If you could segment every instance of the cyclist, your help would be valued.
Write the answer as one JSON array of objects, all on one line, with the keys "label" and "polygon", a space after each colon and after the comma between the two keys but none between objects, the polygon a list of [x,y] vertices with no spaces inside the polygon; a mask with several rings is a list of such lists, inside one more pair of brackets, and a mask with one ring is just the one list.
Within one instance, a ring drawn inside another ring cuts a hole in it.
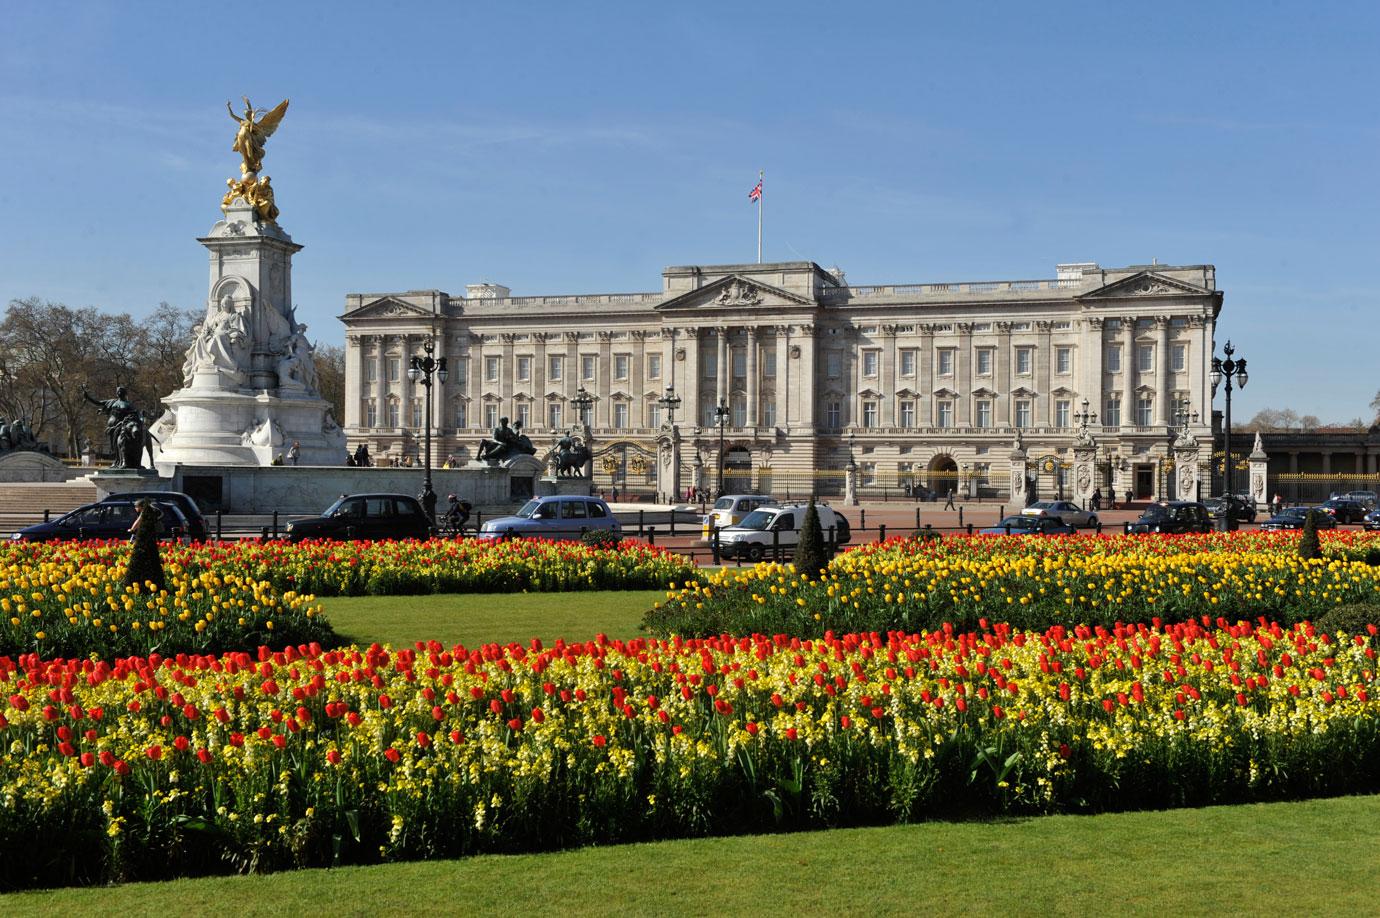
[{"label": "cyclist", "polygon": [[460,500],[454,492],[447,496],[447,508],[443,517],[444,522],[447,529],[458,534],[463,530],[470,517],[471,505],[467,502]]}]

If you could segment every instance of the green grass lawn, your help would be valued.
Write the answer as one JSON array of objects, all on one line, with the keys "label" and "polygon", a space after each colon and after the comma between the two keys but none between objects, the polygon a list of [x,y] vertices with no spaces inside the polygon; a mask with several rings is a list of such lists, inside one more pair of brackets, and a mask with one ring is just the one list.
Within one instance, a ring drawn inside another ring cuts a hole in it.
[{"label": "green grass lawn", "polygon": [[320,599],[334,628],[348,640],[365,645],[375,642],[406,646],[418,640],[436,640],[447,646],[460,643],[473,647],[486,642],[526,642],[537,636],[548,645],[560,636],[570,640],[587,640],[602,632],[612,638],[637,638],[642,617],[654,602],[665,599],[665,590],[505,594],[450,594],[390,597],[337,597]]},{"label": "green grass lawn", "polygon": [[7,915],[180,913],[253,915],[584,914],[734,915],[777,914],[1184,915],[1375,914],[1380,905],[1375,879],[1374,826],[1380,818],[1380,796],[1092,817],[1062,816],[984,823],[949,823],[589,848],[568,852],[205,879],[0,896],[0,910]]}]

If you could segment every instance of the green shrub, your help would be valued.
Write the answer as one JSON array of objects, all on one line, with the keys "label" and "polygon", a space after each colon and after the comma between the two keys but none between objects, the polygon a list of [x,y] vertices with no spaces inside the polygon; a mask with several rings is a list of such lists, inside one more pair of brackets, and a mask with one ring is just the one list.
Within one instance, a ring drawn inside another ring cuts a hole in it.
[{"label": "green shrub", "polygon": [[1298,546],[1298,556],[1306,560],[1313,560],[1321,557],[1322,553],[1318,534],[1316,516],[1318,511],[1309,511],[1306,516],[1304,525]]},{"label": "green shrub", "polygon": [[1334,607],[1313,621],[1316,628],[1331,635],[1342,633],[1350,635],[1366,635],[1369,631],[1368,626],[1380,625],[1380,603],[1372,602],[1355,602]]},{"label": "green shrub", "polygon": [[828,559],[818,513],[814,500],[810,500],[802,523],[800,538],[795,554],[794,562],[796,571],[814,578],[827,567]]}]

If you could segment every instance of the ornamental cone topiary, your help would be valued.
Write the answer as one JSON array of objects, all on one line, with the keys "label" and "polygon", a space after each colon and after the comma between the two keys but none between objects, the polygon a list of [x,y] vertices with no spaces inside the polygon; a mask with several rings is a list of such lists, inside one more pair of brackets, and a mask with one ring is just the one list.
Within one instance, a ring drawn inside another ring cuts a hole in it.
[{"label": "ornamental cone topiary", "polygon": [[1309,510],[1305,517],[1305,521],[1297,549],[1299,557],[1305,560],[1317,559],[1321,557],[1321,550],[1316,521],[1316,513],[1321,511]]},{"label": "ornamental cone topiary", "polygon": [[795,552],[794,564],[797,572],[815,578],[827,567],[827,558],[824,546],[824,539],[818,513],[813,499],[811,499],[802,522],[799,542]]},{"label": "ornamental cone topiary", "polygon": [[139,503],[139,513],[135,527],[130,558],[124,580],[125,586],[137,585],[141,588],[150,581],[160,590],[165,589],[164,574],[158,547],[159,530],[162,513],[152,501],[146,500]]}]

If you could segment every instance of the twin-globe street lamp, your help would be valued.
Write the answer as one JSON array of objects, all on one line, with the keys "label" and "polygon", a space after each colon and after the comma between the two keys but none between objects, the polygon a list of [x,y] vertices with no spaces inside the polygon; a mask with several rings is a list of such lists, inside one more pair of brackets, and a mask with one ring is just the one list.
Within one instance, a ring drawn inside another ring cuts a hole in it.
[{"label": "twin-globe street lamp", "polygon": [[434,491],[431,474],[432,466],[431,432],[432,420],[432,397],[433,379],[443,385],[448,376],[446,357],[433,358],[434,342],[428,339],[423,345],[425,356],[412,356],[407,374],[412,383],[421,383],[425,388],[424,449],[424,465],[425,471],[424,486],[420,498],[423,508],[432,524],[436,523],[436,512],[437,496]]},{"label": "twin-globe street lamp", "polygon": [[726,402],[722,400],[714,407],[713,416],[719,431],[717,480],[716,489],[716,498],[722,496],[724,492],[723,484],[724,468],[724,446],[725,428],[731,416],[731,410]]},{"label": "twin-globe street lamp", "polygon": [[[669,384],[665,388],[664,395],[656,402],[664,417],[663,426],[669,433],[669,448],[673,453],[678,450],[678,438],[676,434],[674,419],[674,413],[682,403],[683,399],[675,393],[673,385]],[[659,489],[664,493],[670,493],[672,502],[678,499],[679,481],[677,458],[671,454],[669,461],[669,465],[675,473],[670,484],[671,492],[664,491],[661,475],[661,470],[658,470],[658,479]]]},{"label": "twin-globe street lamp", "polygon": [[[1214,399],[1219,385],[1225,381],[1225,412],[1224,416],[1225,438],[1223,474],[1223,498],[1228,497],[1232,492],[1232,447],[1231,404],[1234,379],[1238,388],[1244,388],[1248,380],[1245,359],[1233,359],[1235,351],[1229,340],[1224,345],[1225,359],[1213,358],[1210,377]],[[1231,512],[1224,512],[1219,524],[1220,530],[1227,531],[1232,528]]]}]

